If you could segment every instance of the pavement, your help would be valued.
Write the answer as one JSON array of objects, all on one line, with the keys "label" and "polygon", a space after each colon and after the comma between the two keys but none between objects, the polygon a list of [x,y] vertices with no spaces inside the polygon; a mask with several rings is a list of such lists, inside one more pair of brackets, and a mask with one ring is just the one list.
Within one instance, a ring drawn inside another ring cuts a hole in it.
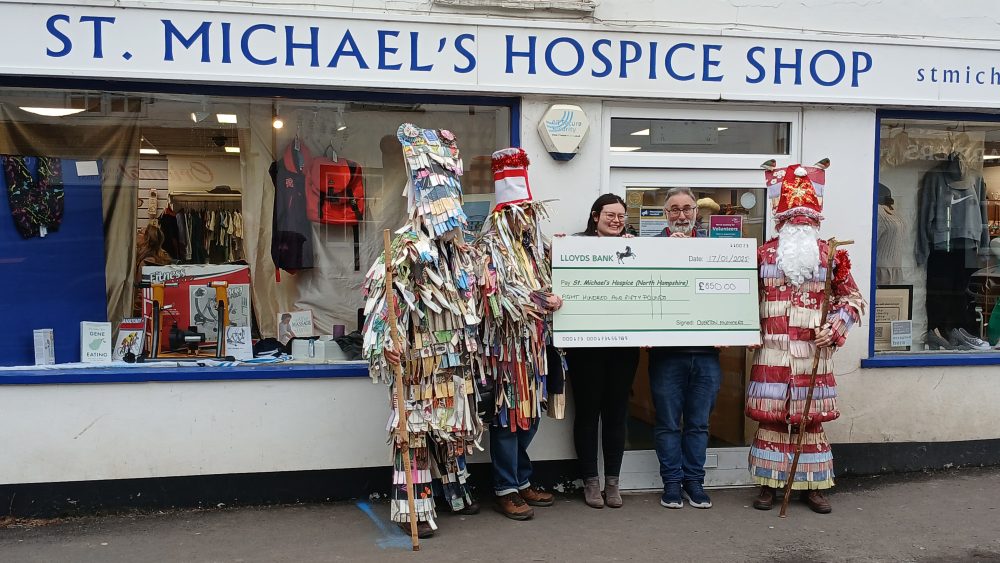
[{"label": "pavement", "polygon": [[627,494],[624,508],[595,510],[585,506],[579,496],[559,496],[554,507],[537,508],[534,520],[520,523],[503,518],[486,501],[480,514],[473,516],[439,515],[437,536],[421,541],[421,551],[411,552],[408,537],[387,521],[388,505],[377,500],[335,503],[130,513],[47,520],[0,520],[0,562],[206,562],[463,561],[655,561],[884,562],[1000,562],[1000,467],[840,480],[832,496],[833,514],[817,516],[798,500],[792,502],[787,519],[779,519],[777,508],[767,513],[750,507],[754,489],[712,490],[713,509],[663,509],[656,493]]}]

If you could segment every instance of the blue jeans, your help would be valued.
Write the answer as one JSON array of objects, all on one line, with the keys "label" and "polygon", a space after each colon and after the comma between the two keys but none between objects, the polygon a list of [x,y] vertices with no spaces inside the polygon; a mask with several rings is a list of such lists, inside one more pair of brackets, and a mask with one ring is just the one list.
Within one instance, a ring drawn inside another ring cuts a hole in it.
[{"label": "blue jeans", "polygon": [[654,433],[655,447],[660,467],[660,473],[664,484],[686,481],[704,482],[706,454],[709,437],[709,420],[721,383],[721,370],[718,353],[714,350],[703,353],[673,352],[666,348],[651,349],[649,367],[650,389],[656,413]]},{"label": "blue jeans", "polygon": [[490,441],[494,483],[494,491],[497,497],[529,488],[532,472],[532,467],[527,450],[538,428],[540,419],[534,419],[529,429],[512,432],[509,427],[504,427],[494,424],[490,428]]}]

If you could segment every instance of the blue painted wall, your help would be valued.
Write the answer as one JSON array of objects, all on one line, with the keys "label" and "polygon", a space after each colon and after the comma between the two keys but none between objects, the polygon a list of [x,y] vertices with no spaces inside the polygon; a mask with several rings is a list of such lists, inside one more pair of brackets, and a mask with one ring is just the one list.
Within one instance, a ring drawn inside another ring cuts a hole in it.
[{"label": "blue painted wall", "polygon": [[[54,334],[56,363],[78,362],[80,358],[80,321],[107,321],[107,312],[101,186],[101,175],[79,177],[75,160],[62,159],[62,168],[65,191],[64,217],[59,230],[41,238],[23,239],[15,228],[7,195],[7,181],[0,170],[0,279],[2,283],[0,294],[0,365],[32,365],[34,361],[32,330],[40,328],[53,328]],[[36,159],[30,158],[26,160],[33,174],[37,167]]]}]

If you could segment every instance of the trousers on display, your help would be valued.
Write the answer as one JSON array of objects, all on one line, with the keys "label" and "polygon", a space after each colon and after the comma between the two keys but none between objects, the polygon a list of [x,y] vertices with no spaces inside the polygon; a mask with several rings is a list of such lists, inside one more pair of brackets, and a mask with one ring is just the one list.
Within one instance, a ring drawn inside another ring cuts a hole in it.
[{"label": "trousers on display", "polygon": [[933,250],[928,255],[926,274],[926,304],[928,332],[936,328],[947,339],[949,330],[962,328],[975,335],[979,334],[971,301],[968,294],[968,288],[972,275],[976,271],[977,257],[975,248],[960,248],[949,251]]}]

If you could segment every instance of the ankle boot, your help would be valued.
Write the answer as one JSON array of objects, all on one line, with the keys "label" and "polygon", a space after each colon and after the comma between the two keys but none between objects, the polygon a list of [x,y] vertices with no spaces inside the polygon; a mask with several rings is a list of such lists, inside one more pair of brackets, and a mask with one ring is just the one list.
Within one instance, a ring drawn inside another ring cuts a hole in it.
[{"label": "ankle boot", "polygon": [[753,502],[753,508],[760,510],[771,510],[776,497],[776,493],[775,489],[767,486],[761,486],[758,497]]},{"label": "ankle boot", "polygon": [[590,507],[600,509],[604,507],[604,501],[601,494],[599,477],[591,477],[584,480],[584,495],[586,504]]},{"label": "ankle boot", "polygon": [[606,506],[613,508],[618,508],[622,507],[623,503],[619,488],[619,476],[606,476],[604,493]]}]

